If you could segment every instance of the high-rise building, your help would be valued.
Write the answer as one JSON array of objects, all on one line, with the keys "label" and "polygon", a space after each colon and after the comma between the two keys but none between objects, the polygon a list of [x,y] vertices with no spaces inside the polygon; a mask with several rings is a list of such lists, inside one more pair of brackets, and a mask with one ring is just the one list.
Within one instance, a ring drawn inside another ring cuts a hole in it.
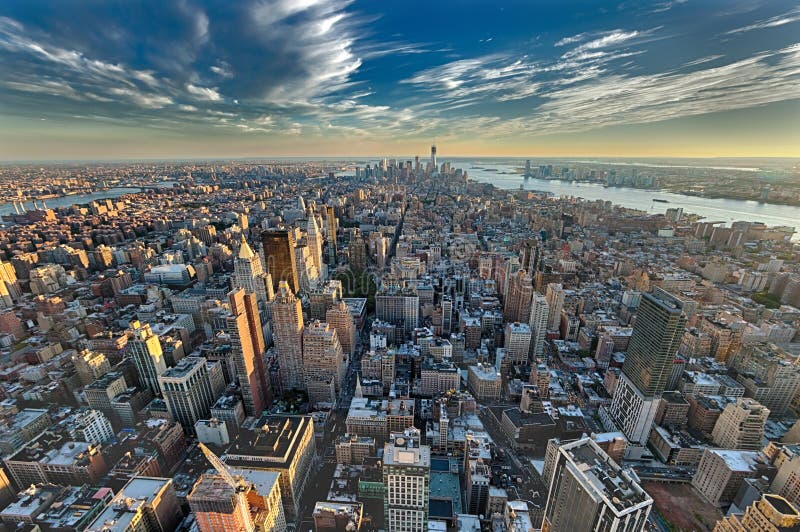
[{"label": "high-rise building", "polygon": [[356,341],[356,331],[353,316],[348,306],[345,302],[340,300],[332,305],[326,312],[326,322],[335,329],[343,351],[348,355],[348,359],[355,353]]},{"label": "high-rise building", "polygon": [[383,285],[375,296],[376,306],[376,319],[387,322],[402,330],[406,336],[410,336],[413,330],[418,326],[419,312],[419,296],[414,288],[391,285]]},{"label": "high-rise building", "polygon": [[230,336],[235,373],[240,387],[244,409],[248,416],[259,416],[271,400],[268,380],[264,366],[263,357],[265,346],[258,310],[256,294],[252,293],[247,293],[241,288],[228,294],[231,313],[226,319],[226,331]]},{"label": "high-rise building", "polygon": [[337,264],[337,254],[338,250],[337,245],[337,238],[338,222],[334,212],[333,206],[327,206],[326,211],[326,219],[328,235],[328,243],[329,267],[335,269]]},{"label": "high-rise building", "polygon": [[467,513],[475,515],[486,515],[486,511],[490,486],[491,469],[488,464],[484,463],[482,459],[468,459],[465,464],[465,476]]},{"label": "high-rise building", "polygon": [[128,332],[130,339],[128,343],[128,348],[138,372],[142,386],[148,389],[156,396],[160,396],[161,392],[158,383],[158,378],[167,368],[159,337],[153,332],[149,324],[142,325],[137,321],[133,321]]},{"label": "high-rise building", "polygon": [[303,330],[303,370],[306,387],[309,395],[309,400],[313,403],[327,402],[334,403],[343,383],[346,368],[344,360],[344,355],[335,329],[325,322],[313,321]]},{"label": "high-rise building", "polygon": [[86,349],[72,356],[72,361],[84,386],[94,381],[103,375],[111,371],[111,365],[104,354]]},{"label": "high-rise building", "polygon": [[388,532],[422,532],[428,530],[428,520],[430,489],[430,448],[426,445],[420,445],[420,434],[418,429],[410,428],[401,433],[393,433],[384,448],[383,475],[383,482],[386,492],[384,500],[384,515]]},{"label": "high-rise building", "polygon": [[665,389],[672,367],[673,362],[682,338],[686,321],[686,317],[682,310],[680,301],[667,292],[657,288],[654,292],[642,296],[620,379],[618,383],[608,412],[614,423],[626,436],[632,442],[646,445],[661,395]]},{"label": "high-rise building", "polygon": [[636,478],[621,468],[589,437],[569,443],[563,444],[554,449],[556,455],[552,462],[552,471],[541,531],[569,531],[573,532],[607,530],[643,531],[647,529],[647,519],[654,501],[639,485]]},{"label": "high-rise building", "polygon": [[508,290],[505,298],[504,307],[504,320],[508,322],[528,322],[530,315],[531,303],[533,292],[532,278],[526,270],[522,269],[510,276]]},{"label": "high-rise building", "polygon": [[296,298],[286,281],[282,281],[272,304],[273,336],[280,372],[280,381],[284,391],[305,389],[303,366],[303,350],[302,346],[303,328],[303,319],[300,299]]},{"label": "high-rise building", "polygon": [[712,439],[717,446],[728,449],[757,450],[762,449],[762,439],[764,435],[765,427],[770,411],[753,399],[745,398],[740,398],[734,403],[729,403],[725,408],[716,423],[712,432]]},{"label": "high-rise building", "polygon": [[[200,477],[187,497],[187,500],[201,532],[249,531],[260,530],[276,532],[284,532],[286,525],[279,485],[279,473],[271,471],[239,470],[235,479],[226,478],[218,474],[205,474]],[[238,485],[231,485],[231,480],[238,481]]]},{"label": "high-rise building", "polygon": [[559,283],[548,283],[545,295],[549,311],[548,314],[548,330],[554,330],[560,328],[561,317],[561,313],[564,305],[565,295],[562,285]]},{"label": "high-rise building", "polygon": [[527,364],[529,355],[531,338],[532,336],[530,326],[526,323],[515,322],[506,324],[505,335],[505,339],[506,359],[509,364],[517,366]]},{"label": "high-rise building", "polygon": [[431,154],[430,158],[434,173],[438,167],[437,156],[437,148],[435,144],[431,145]]},{"label": "high-rise building", "polygon": [[766,472],[763,468],[762,460],[759,452],[753,451],[705,448],[701,458],[691,482],[693,487],[711,504],[717,506],[722,506],[732,503],[745,478],[757,478]]},{"label": "high-rise building", "polygon": [[453,331],[453,302],[452,297],[448,295],[444,295],[441,300],[442,318],[442,334],[447,335]]},{"label": "high-rise building", "polygon": [[549,307],[545,296],[538,292],[533,294],[530,311],[529,322],[532,335],[530,349],[531,347],[531,355],[533,360],[538,360],[542,358],[544,354],[549,313]]},{"label": "high-rise building", "polygon": [[309,416],[265,416],[249,428],[244,428],[226,452],[223,459],[227,466],[243,473],[246,479],[248,470],[263,471],[271,471],[279,473],[279,482],[281,498],[285,515],[288,520],[293,520],[299,515],[301,499],[312,470],[316,452],[313,419]]},{"label": "high-rise building", "polygon": [[718,521],[713,532],[749,532],[753,531],[774,532],[785,532],[800,530],[800,513],[794,505],[779,495],[771,494],[765,494],[761,499],[748,506],[743,515],[732,514]]},{"label": "high-rise building", "polygon": [[273,290],[277,293],[281,281],[285,281],[294,294],[299,290],[299,281],[295,253],[295,240],[293,232],[285,229],[270,229],[265,231],[261,235],[267,271],[272,280]]},{"label": "high-rise building", "polygon": [[272,280],[270,274],[263,271],[262,264],[260,258],[252,249],[248,244],[246,240],[242,237],[238,255],[234,262],[234,274],[232,280],[233,289],[243,289],[248,293],[254,293],[259,304],[259,307],[263,309],[274,297],[274,292]]},{"label": "high-rise building", "polygon": [[[159,376],[159,384],[168,409],[174,420],[180,423],[187,433],[193,433],[195,424],[198,419],[205,419],[209,417],[210,407],[215,403],[217,395],[223,391],[218,389],[219,383],[214,382],[214,375],[206,359],[201,357],[188,357],[183,359],[174,367],[169,369]],[[218,363],[210,365],[218,370],[221,377],[221,369]],[[221,383],[224,389],[224,379]]]},{"label": "high-rise building", "polygon": [[320,275],[323,276],[322,245],[323,238],[317,223],[315,214],[312,212],[308,214],[307,233],[307,244],[310,249],[311,258]]}]

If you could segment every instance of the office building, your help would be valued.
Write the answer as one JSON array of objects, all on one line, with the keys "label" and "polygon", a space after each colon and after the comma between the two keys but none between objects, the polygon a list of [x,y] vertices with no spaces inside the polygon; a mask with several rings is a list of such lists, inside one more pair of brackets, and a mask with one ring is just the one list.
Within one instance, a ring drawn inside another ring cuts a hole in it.
[{"label": "office building", "polygon": [[505,340],[506,360],[509,364],[514,366],[527,365],[532,335],[530,326],[527,323],[513,322],[507,324],[505,330]]},{"label": "office building", "polygon": [[159,378],[159,382],[165,402],[173,419],[179,423],[187,433],[193,434],[195,423],[200,419],[209,418],[210,408],[215,402],[222,390],[218,388],[220,383],[215,382],[215,369],[220,372],[219,363],[208,363],[206,359],[201,357],[188,357],[181,360],[176,366],[165,371]]},{"label": "office building", "polygon": [[299,281],[296,262],[295,249],[296,244],[293,232],[283,229],[270,229],[263,232],[261,236],[267,271],[272,280],[274,292],[278,292],[281,281],[286,282],[288,287],[293,293],[297,293],[299,289]]},{"label": "office building", "polygon": [[128,350],[133,360],[139,375],[141,385],[147,389],[155,396],[160,396],[161,392],[158,385],[158,377],[167,369],[167,365],[158,335],[154,334],[149,324],[141,324],[137,321],[133,321],[128,332],[130,339],[128,343]]},{"label": "office building", "polygon": [[338,338],[337,331],[325,322],[313,321],[303,330],[303,371],[306,388],[308,392],[310,403],[335,403],[336,397],[342,386],[346,368],[343,351]]},{"label": "office building", "polygon": [[325,320],[336,332],[343,351],[347,355],[348,361],[355,352],[356,342],[356,330],[353,317],[349,307],[345,302],[340,300],[327,309]]},{"label": "office building", "polygon": [[253,470],[279,472],[280,491],[286,520],[293,520],[299,516],[301,498],[313,468],[315,453],[315,445],[313,421],[310,416],[264,416],[250,427],[243,427],[239,434],[227,450],[223,459],[226,465],[238,471]]},{"label": "office building", "polygon": [[477,364],[468,367],[468,383],[470,390],[476,399],[483,401],[494,401],[499,399],[501,390],[502,380],[501,376],[492,365]]},{"label": "office building", "polygon": [[312,261],[317,270],[322,277],[323,274],[322,247],[323,238],[316,221],[316,217],[312,212],[308,214],[307,233],[307,243]]},{"label": "office building", "polygon": [[657,288],[654,292],[642,296],[619,382],[616,387],[611,405],[608,411],[615,424],[631,442],[645,446],[656,414],[661,395],[665,389],[672,367],[673,361],[683,336],[686,319],[679,301],[668,293]]},{"label": "office building", "polygon": [[18,487],[49,483],[64,485],[96,484],[108,471],[100,444],[72,440],[67,431],[48,430],[43,433],[3,459],[6,468]]},{"label": "office building", "polygon": [[259,416],[271,401],[269,383],[264,365],[263,357],[265,346],[258,310],[256,295],[251,292],[247,293],[241,288],[228,294],[231,313],[226,318],[226,331],[230,338],[235,372],[242,395],[242,400],[246,415],[251,416]]},{"label": "office building", "polygon": [[787,532],[800,530],[800,513],[794,505],[779,495],[771,494],[764,494],[762,498],[747,507],[743,515],[729,515],[717,522],[713,532],[750,532],[754,531],[765,532]]},{"label": "office building", "polygon": [[693,487],[710,503],[716,506],[723,506],[731,503],[745,478],[755,478],[762,475],[761,470],[762,461],[758,452],[754,451],[719,449],[710,449],[706,448],[691,482]]},{"label": "office building", "polygon": [[555,330],[559,329],[561,320],[561,314],[565,299],[565,293],[561,284],[559,283],[549,283],[547,286],[545,296],[548,307],[548,321],[547,330]]},{"label": "office building", "polygon": [[82,384],[87,385],[94,381],[103,375],[111,371],[111,366],[107,358],[104,354],[85,349],[73,355],[72,360],[80,378]]},{"label": "office building", "polygon": [[586,438],[558,446],[555,457],[542,526],[542,531],[569,531],[573,532],[603,530],[619,530],[642,531],[647,528],[647,519],[654,501],[639,485],[635,477],[621,468],[590,438]]},{"label": "office building", "polygon": [[157,532],[170,532],[176,530],[183,516],[172,479],[151,477],[133,477],[86,529],[86,532],[106,532],[115,531],[136,532],[140,531]]},{"label": "office building", "polygon": [[337,265],[337,256],[338,250],[337,241],[338,221],[335,215],[333,206],[327,206],[325,211],[326,217],[328,240],[328,253],[329,257],[328,261],[329,267],[335,269]]},{"label": "office building", "polygon": [[280,496],[279,473],[271,471],[239,470],[235,479],[240,484],[232,486],[229,480],[218,474],[205,474],[200,477],[187,497],[187,501],[195,517],[200,532],[249,531],[260,530],[274,532],[282,532],[286,530],[286,523]]},{"label": "office building", "polygon": [[420,445],[420,435],[417,429],[411,428],[402,433],[393,433],[384,448],[383,481],[386,491],[384,502],[384,513],[387,530],[391,532],[422,532],[428,530],[428,519],[430,488],[430,467],[431,463],[430,448],[425,445]]},{"label": "office building", "polygon": [[274,296],[274,290],[272,280],[270,274],[263,271],[263,269],[260,257],[254,252],[243,236],[237,257],[234,261],[234,273],[232,277],[232,285],[234,290],[242,289],[247,293],[255,294],[260,309],[265,309],[268,302],[272,300]]},{"label": "office building", "polygon": [[303,366],[303,349],[302,345],[303,329],[303,318],[300,299],[296,298],[289,285],[286,281],[282,281],[279,287],[272,305],[273,333],[273,338],[280,371],[280,382],[284,392],[292,389],[299,390],[305,389]]},{"label": "office building", "polygon": [[754,400],[747,398],[740,398],[735,402],[727,405],[718,419],[712,432],[712,438],[715,444],[723,449],[759,450],[763,447],[762,442],[766,424],[770,411]]},{"label": "office building", "polygon": [[466,459],[465,468],[466,500],[466,513],[477,515],[486,515],[490,486],[491,471],[490,467],[480,459]]},{"label": "office building", "polygon": [[534,292],[532,299],[529,318],[528,322],[531,330],[531,337],[530,352],[532,360],[535,361],[542,359],[545,353],[545,346],[549,314],[549,308],[546,297],[538,292]]},{"label": "office building", "polygon": [[419,297],[415,289],[410,287],[404,287],[392,283],[384,284],[375,296],[376,308],[376,319],[393,325],[407,337],[411,336],[412,331],[418,326],[419,312]]},{"label": "office building", "polygon": [[528,322],[530,315],[531,303],[533,292],[533,282],[529,273],[523,268],[511,275],[508,281],[508,289],[505,297],[503,313],[504,320],[508,322]]},{"label": "office building", "polygon": [[744,395],[757,401],[769,410],[772,415],[780,416],[785,414],[797,392],[800,385],[800,366],[796,362],[796,358],[778,346],[773,344],[762,343],[744,346],[735,354],[728,358],[728,365],[736,371],[736,380],[745,387]]}]

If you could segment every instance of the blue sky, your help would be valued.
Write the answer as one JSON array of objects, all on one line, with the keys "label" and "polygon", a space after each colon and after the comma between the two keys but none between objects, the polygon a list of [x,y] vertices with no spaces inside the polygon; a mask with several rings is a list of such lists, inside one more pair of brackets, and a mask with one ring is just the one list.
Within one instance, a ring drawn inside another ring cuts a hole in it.
[{"label": "blue sky", "polygon": [[366,155],[423,153],[433,139],[448,153],[463,155],[800,155],[800,6],[797,2],[711,1],[688,0],[593,2],[360,1],[324,0],[178,1],[22,0],[0,4],[0,155],[1,159],[306,155]]}]

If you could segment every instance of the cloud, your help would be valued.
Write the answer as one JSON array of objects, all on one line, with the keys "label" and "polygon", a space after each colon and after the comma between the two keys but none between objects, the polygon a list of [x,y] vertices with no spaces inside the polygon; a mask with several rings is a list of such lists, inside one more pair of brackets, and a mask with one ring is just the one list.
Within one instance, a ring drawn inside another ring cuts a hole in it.
[{"label": "cloud", "polygon": [[742,27],[725,32],[726,35],[729,35],[770,28],[777,27],[800,21],[800,8],[797,8],[784,14],[776,16]]},{"label": "cloud", "polygon": [[584,131],[612,125],[653,122],[673,118],[697,115],[750,107],[800,97],[800,43],[777,51],[767,52],[720,66],[687,72],[669,72],[649,75],[627,76],[616,74],[598,78],[586,84],[548,92],[545,101],[532,116],[540,131],[555,132]]},{"label": "cloud", "polygon": [[223,98],[216,89],[212,88],[201,87],[190,84],[186,87],[189,94],[196,98],[202,100],[213,101],[219,101]]}]

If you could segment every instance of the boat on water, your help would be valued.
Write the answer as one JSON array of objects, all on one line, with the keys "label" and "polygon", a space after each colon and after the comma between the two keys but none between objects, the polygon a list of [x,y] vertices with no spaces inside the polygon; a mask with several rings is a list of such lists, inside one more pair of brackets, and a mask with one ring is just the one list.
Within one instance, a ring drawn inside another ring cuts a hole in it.
[{"label": "boat on water", "polygon": [[653,202],[664,203],[669,203],[669,201],[667,200],[657,198],[653,198],[652,200]]}]

